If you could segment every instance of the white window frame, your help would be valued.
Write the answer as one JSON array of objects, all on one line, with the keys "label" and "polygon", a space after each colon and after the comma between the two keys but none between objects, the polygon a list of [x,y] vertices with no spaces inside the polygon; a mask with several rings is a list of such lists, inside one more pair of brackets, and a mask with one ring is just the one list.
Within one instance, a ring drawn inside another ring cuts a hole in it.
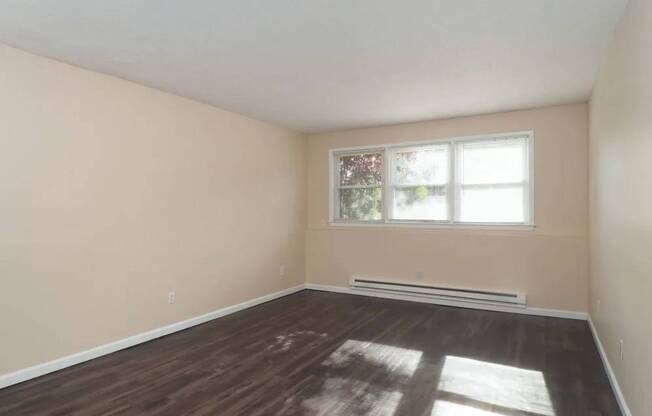
[{"label": "white window frame", "polygon": [[[530,230],[535,227],[534,212],[534,131],[519,131],[513,132],[449,138],[392,143],[384,145],[374,145],[329,149],[329,226],[394,227],[443,228],[513,229],[524,230]],[[526,137],[527,147],[527,174],[524,186],[528,191],[525,196],[524,207],[528,208],[524,222],[461,222],[456,220],[459,208],[460,184],[457,179],[459,175],[459,167],[457,151],[457,144],[478,141],[496,140]],[[390,175],[391,163],[393,151],[400,150],[412,146],[425,146],[439,144],[449,144],[449,182],[447,187],[448,209],[448,220],[400,220],[390,219],[393,205],[393,186]],[[383,208],[381,220],[343,220],[336,217],[338,199],[336,195],[339,188],[339,170],[334,166],[339,157],[351,154],[369,153],[380,152],[383,156],[383,165],[382,188]]]},{"label": "white window frame", "polygon": [[[331,178],[330,184],[331,192],[330,205],[332,208],[330,212],[330,222],[376,224],[384,224],[388,212],[385,204],[387,200],[385,193],[386,189],[385,183],[386,181],[388,170],[386,166],[386,155],[384,147],[366,147],[363,149],[357,150],[353,149],[340,152],[335,150],[330,150],[331,174],[329,175]],[[339,198],[334,197],[340,189],[369,189],[371,188],[381,188],[382,198],[382,210],[381,214],[384,219],[378,220],[342,220],[340,219],[334,220],[335,212],[339,212]],[[340,185],[339,176],[339,169],[335,168],[334,164],[337,158],[344,156],[364,154],[371,154],[374,153],[381,153],[383,160],[383,170],[380,184],[366,185]]]}]

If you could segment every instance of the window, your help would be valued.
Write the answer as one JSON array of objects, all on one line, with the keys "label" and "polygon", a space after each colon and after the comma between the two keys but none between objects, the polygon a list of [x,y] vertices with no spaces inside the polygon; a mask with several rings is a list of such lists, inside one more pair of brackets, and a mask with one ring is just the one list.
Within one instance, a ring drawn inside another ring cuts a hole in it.
[{"label": "window", "polygon": [[338,179],[336,188],[337,218],[343,220],[368,221],[377,221],[382,219],[383,203],[383,150],[379,151],[347,154],[338,156],[336,169],[338,173]]},{"label": "window", "polygon": [[464,225],[532,225],[532,132],[477,137],[453,139],[376,147],[332,150],[333,185],[331,189],[331,221],[337,223]]}]

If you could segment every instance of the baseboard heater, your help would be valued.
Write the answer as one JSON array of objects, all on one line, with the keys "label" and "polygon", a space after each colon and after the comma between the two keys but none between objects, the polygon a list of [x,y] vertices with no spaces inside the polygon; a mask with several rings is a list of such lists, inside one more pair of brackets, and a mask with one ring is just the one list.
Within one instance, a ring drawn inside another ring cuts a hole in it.
[{"label": "baseboard heater", "polygon": [[476,303],[516,307],[526,307],[526,294],[522,293],[516,293],[498,292],[460,288],[443,287],[420,284],[371,279],[358,277],[353,277],[350,281],[351,287],[355,289],[371,290],[371,291],[397,294],[422,298],[426,297],[434,300],[438,299],[451,301]]}]

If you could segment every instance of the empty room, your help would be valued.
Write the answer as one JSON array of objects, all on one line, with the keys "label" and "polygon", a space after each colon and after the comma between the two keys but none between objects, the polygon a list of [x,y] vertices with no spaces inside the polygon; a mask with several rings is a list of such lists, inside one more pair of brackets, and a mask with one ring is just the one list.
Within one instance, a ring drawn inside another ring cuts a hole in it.
[{"label": "empty room", "polygon": [[3,0],[0,9],[0,416],[52,415],[255,416],[652,416],[652,0],[110,0]]}]

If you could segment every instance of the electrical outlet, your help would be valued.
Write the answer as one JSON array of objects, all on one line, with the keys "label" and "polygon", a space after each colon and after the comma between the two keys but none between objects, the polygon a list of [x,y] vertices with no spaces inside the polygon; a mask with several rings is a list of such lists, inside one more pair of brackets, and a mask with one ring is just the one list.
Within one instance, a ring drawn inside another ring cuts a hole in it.
[{"label": "electrical outlet", "polygon": [[624,342],[621,338],[619,341],[619,347],[620,359],[623,360],[624,358]]},{"label": "electrical outlet", "polygon": [[419,271],[418,270],[415,274],[416,280],[418,280],[419,281],[423,279],[423,272]]},{"label": "electrical outlet", "polygon": [[175,292],[169,292],[168,295],[168,303],[170,304],[174,304],[176,299],[176,295]]},{"label": "electrical outlet", "polygon": [[285,276],[286,272],[286,267],[285,265],[281,265],[279,268],[279,275],[281,276]]}]

